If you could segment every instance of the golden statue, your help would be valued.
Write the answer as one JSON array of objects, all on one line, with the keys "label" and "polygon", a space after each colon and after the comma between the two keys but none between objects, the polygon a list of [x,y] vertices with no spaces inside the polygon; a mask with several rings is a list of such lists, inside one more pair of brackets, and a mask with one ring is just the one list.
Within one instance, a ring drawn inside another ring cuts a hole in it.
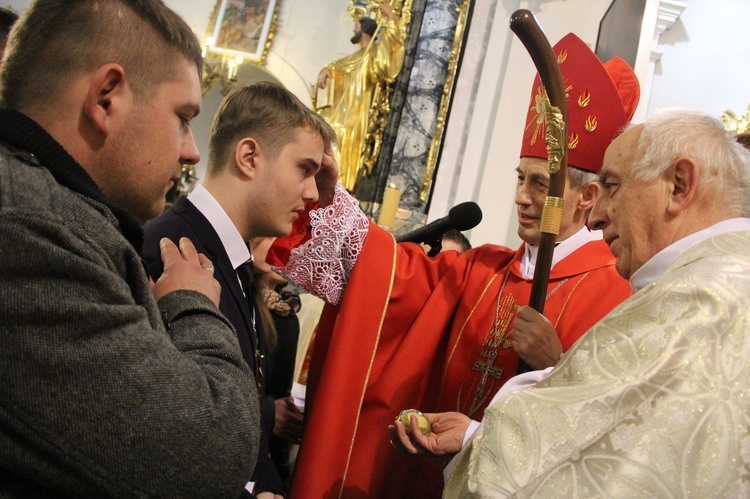
[{"label": "golden statue", "polygon": [[[399,5],[396,13],[388,1],[374,5],[375,19],[363,15],[368,11],[362,6],[350,7],[350,12],[355,21],[354,35],[351,39],[352,43],[360,45],[360,49],[354,53],[329,64],[321,70],[313,96],[313,108],[334,127],[338,143],[334,150],[340,171],[340,179],[345,188],[353,193],[358,177],[363,171],[369,174],[376,162],[389,109],[390,84],[394,81],[403,64],[405,35],[410,17],[411,0],[407,0]],[[400,18],[398,12],[404,12]]]}]

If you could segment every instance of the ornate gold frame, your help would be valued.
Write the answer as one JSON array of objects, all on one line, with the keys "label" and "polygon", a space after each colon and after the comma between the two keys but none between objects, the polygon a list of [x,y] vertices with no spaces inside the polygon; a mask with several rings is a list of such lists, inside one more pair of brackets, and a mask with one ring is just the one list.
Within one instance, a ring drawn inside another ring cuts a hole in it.
[{"label": "ornate gold frame", "polygon": [[[266,9],[263,16],[263,23],[259,25],[259,34],[255,51],[242,50],[246,48],[241,42],[253,41],[253,38],[248,38],[242,34],[237,42],[233,43],[226,42],[226,30],[222,27],[222,23],[229,22],[228,26],[237,28],[238,22],[231,23],[227,17],[227,7],[239,7],[234,2],[245,4],[236,0],[217,0],[209,21],[207,33],[207,39],[211,38],[215,42],[206,44],[206,52],[219,54],[225,57],[241,57],[244,62],[249,62],[260,65],[265,65],[265,61],[278,27],[278,15],[280,0],[257,0],[258,6]],[[250,8],[256,7],[253,5],[244,7],[237,12],[244,17],[248,15]],[[225,37],[221,38],[222,33]]]},{"label": "ornate gold frame", "polygon": [[449,57],[446,77],[437,118],[436,128],[428,155],[427,162],[423,184],[420,194],[420,201],[426,203],[429,194],[438,154],[441,148],[448,109],[452,96],[458,61],[461,52],[469,5],[471,0],[464,0],[459,8],[459,12],[453,44]]}]

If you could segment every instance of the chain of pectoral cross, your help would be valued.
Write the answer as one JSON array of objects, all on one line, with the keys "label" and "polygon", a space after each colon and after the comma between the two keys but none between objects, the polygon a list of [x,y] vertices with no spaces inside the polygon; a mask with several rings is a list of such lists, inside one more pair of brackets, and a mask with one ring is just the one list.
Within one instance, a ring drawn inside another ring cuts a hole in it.
[{"label": "chain of pectoral cross", "polygon": [[[468,413],[470,417],[482,406],[490,394],[483,394],[490,376],[496,379],[500,379],[505,369],[493,366],[500,349],[509,349],[513,346],[508,338],[510,332],[509,327],[514,314],[510,310],[517,310],[518,306],[515,303],[514,297],[510,294],[502,296],[510,275],[509,268],[505,275],[495,303],[495,311],[492,326],[486,337],[481,350],[480,359],[474,362],[473,370],[483,374],[474,393],[474,397]],[[566,278],[560,282],[546,295],[547,300],[569,279]],[[481,361],[486,358],[486,362]]]}]

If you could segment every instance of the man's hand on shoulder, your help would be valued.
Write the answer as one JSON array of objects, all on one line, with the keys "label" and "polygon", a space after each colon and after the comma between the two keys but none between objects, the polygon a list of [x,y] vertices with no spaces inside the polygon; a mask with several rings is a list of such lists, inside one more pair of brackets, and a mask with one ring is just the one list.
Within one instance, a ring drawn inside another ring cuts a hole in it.
[{"label": "man's hand on shoulder", "polygon": [[167,238],[161,239],[160,244],[161,257],[165,268],[160,278],[154,284],[152,280],[152,291],[157,301],[170,292],[181,289],[197,291],[205,295],[218,307],[220,298],[221,288],[219,283],[214,277],[214,267],[211,261],[204,255],[198,253],[190,240],[184,237],[179,240],[179,247]]}]

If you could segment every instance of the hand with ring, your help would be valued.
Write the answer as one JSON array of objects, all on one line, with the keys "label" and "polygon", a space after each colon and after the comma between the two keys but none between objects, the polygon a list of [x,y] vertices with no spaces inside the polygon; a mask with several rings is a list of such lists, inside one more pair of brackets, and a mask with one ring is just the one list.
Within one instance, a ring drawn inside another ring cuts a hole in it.
[{"label": "hand with ring", "polygon": [[160,242],[161,255],[164,265],[164,271],[156,283],[152,283],[152,292],[157,300],[172,291],[184,289],[197,291],[207,296],[218,308],[221,291],[220,283],[214,278],[214,267],[211,261],[204,255],[198,253],[190,240],[183,237],[179,242],[179,247],[170,240],[164,237]]}]

